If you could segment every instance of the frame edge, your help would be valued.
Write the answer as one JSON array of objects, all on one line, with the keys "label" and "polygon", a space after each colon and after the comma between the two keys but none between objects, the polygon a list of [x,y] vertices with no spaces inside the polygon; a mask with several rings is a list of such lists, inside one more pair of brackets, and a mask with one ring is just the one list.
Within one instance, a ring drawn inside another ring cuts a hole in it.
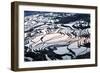
[{"label": "frame edge", "polygon": [[17,42],[18,38],[18,23],[17,25],[18,21],[17,13],[18,15],[17,10],[17,8],[18,6],[16,2],[11,2],[11,70],[13,71],[17,71],[18,69],[18,49],[17,51],[18,45],[18,40]]}]

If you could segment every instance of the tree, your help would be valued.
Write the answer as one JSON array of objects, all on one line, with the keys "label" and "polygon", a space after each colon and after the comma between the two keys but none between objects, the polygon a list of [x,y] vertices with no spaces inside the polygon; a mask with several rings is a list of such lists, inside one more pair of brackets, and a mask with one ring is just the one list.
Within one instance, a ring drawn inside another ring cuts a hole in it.
[{"label": "tree", "polygon": [[[79,34],[76,36],[78,36],[78,40],[79,39],[87,34],[82,34],[82,31],[87,29],[91,27],[90,26],[88,22],[81,20],[79,21],[77,21],[72,27],[78,30],[79,30]],[[79,46],[79,41],[78,43],[78,48]],[[87,32],[88,32],[88,31],[87,30]],[[89,34],[88,35],[89,37]]]}]

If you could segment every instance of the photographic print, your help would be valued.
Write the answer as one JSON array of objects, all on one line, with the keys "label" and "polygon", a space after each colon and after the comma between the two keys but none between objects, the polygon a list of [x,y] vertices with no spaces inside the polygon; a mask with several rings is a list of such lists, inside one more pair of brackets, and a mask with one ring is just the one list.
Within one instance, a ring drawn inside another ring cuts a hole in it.
[{"label": "photographic print", "polygon": [[42,3],[22,2],[12,2],[11,7],[11,69],[14,71],[18,71],[35,70],[54,69],[65,68],[84,67],[97,66],[97,7],[95,6],[90,6],[74,5],[56,4]]},{"label": "photographic print", "polygon": [[90,43],[91,45],[90,38],[90,23],[90,14],[73,13],[55,12],[50,12],[32,11],[24,11],[24,44],[24,60],[27,61],[39,61],[60,60],[64,60],[79,59],[83,59],[90,58]]}]

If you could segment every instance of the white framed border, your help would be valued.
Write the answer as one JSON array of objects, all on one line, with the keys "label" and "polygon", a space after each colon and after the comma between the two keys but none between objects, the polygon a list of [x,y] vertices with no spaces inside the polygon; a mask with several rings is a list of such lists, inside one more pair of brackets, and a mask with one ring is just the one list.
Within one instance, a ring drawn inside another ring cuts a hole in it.
[{"label": "white framed border", "polygon": [[[18,17],[19,21],[19,24],[18,22],[19,26],[19,31],[18,29],[19,37],[18,35],[19,39],[19,43],[18,41],[19,45],[18,52],[19,52],[18,57],[19,68],[30,68],[41,67],[45,67],[58,66],[62,66],[67,65],[65,66],[69,65],[68,66],[74,65],[78,65],[91,64],[95,64],[95,37],[97,37],[93,34],[95,34],[95,26],[96,28],[95,23],[96,25],[95,19],[96,15],[95,17],[95,11],[94,9],[90,9],[74,8],[69,8],[65,7],[67,8],[59,7],[53,7],[43,6],[39,6],[31,5],[33,6],[23,5],[19,5],[19,10],[18,15],[19,13],[19,19]],[[50,61],[46,61],[30,62],[24,62],[24,43],[23,45],[24,41],[24,12],[25,10],[30,11],[45,11],[56,12],[60,12],[75,13],[85,13],[83,14],[88,13],[91,15],[91,29],[90,27],[91,31],[91,57],[90,59],[86,59],[70,60],[66,60]]]}]

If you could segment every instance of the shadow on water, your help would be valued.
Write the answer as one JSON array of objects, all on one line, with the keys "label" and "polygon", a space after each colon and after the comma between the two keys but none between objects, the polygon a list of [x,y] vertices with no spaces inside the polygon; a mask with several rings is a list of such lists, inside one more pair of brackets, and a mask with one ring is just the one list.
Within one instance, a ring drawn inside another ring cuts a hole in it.
[{"label": "shadow on water", "polygon": [[87,53],[82,55],[77,56],[76,59],[86,59],[90,58],[90,52]]}]

